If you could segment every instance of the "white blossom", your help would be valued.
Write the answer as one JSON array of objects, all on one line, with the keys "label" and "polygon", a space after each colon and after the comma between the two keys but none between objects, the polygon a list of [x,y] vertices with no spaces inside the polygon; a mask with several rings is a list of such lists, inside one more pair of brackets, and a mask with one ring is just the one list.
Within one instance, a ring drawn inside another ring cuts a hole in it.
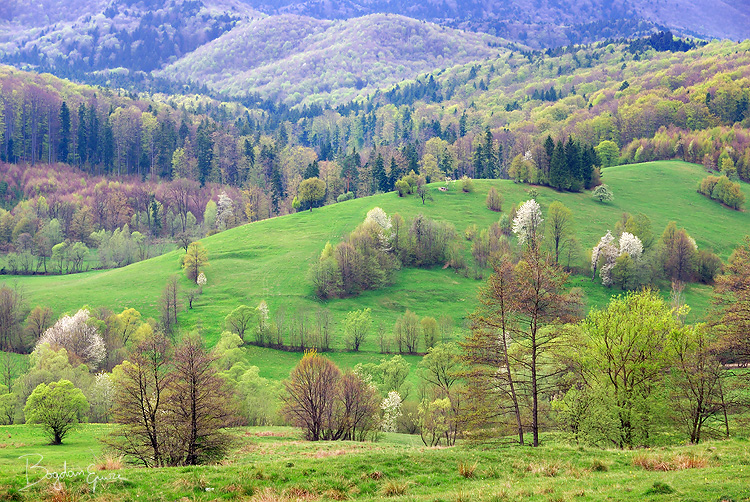
[{"label": "white blossom", "polygon": [[200,272],[196,280],[196,284],[200,286],[203,286],[207,284],[207,279],[204,273],[202,272]]},{"label": "white blossom", "polygon": [[397,420],[402,414],[402,399],[398,392],[394,391],[390,391],[387,397],[383,399],[380,406],[383,411],[383,418],[381,427],[384,432],[396,432],[397,428]]},{"label": "white blossom", "polygon": [[225,229],[228,221],[233,215],[233,201],[223,190],[218,197],[216,223],[218,229]]},{"label": "white blossom", "polygon": [[534,199],[530,199],[520,206],[513,221],[512,230],[517,236],[519,244],[522,245],[528,242],[532,242],[536,240],[538,228],[543,221],[539,204]]},{"label": "white blossom", "polygon": [[72,317],[67,315],[63,316],[51,327],[45,331],[36,344],[37,348],[46,343],[53,348],[61,347],[66,349],[69,355],[73,355],[92,368],[96,368],[106,356],[106,349],[102,338],[95,326],[88,323],[90,315],[87,309],[81,309]]},{"label": "white blossom", "polygon": [[591,264],[592,270],[595,276],[597,267],[600,261],[604,261],[600,271],[600,276],[604,285],[608,286],[612,284],[611,271],[616,264],[616,260],[620,253],[618,248],[614,244],[614,238],[609,229],[592,251],[592,260]]},{"label": "white blossom", "polygon": [[377,226],[378,238],[381,249],[386,251],[390,250],[391,234],[392,223],[390,218],[385,211],[379,207],[375,207],[367,213],[365,223],[372,222]]},{"label": "white blossom", "polygon": [[623,232],[619,240],[619,255],[626,253],[635,261],[640,260],[643,252],[643,246],[641,240],[636,236],[628,232]]},{"label": "white blossom", "polygon": [[365,221],[374,221],[384,231],[389,231],[392,226],[391,219],[383,209],[379,207],[375,207],[368,212]]}]

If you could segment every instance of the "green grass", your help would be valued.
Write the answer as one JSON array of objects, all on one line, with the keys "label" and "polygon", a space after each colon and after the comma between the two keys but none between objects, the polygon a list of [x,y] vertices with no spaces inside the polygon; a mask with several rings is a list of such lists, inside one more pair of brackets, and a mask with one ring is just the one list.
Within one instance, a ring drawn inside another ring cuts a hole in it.
[{"label": "green grass", "polygon": [[[288,428],[244,428],[232,430],[237,439],[230,457],[220,466],[148,469],[129,466],[113,471],[96,471],[99,476],[116,475],[122,480],[100,483],[94,493],[83,475],[63,480],[67,500],[133,501],[293,500],[279,496],[294,494],[301,500],[382,500],[388,486],[405,488],[405,493],[393,500],[426,501],[483,501],[620,500],[699,501],[746,500],[750,495],[750,456],[747,439],[707,442],[699,445],[632,451],[602,450],[559,444],[549,435],[541,448],[502,447],[461,444],[452,448],[425,448],[416,436],[385,434],[377,443],[333,442],[302,442],[299,431]],[[103,457],[98,438],[107,433],[109,426],[86,425],[60,446],[49,446],[35,428],[28,426],[0,426],[0,500],[52,500],[51,481],[45,480],[26,491],[17,492],[26,485],[26,458],[52,472],[85,470]],[[707,462],[706,467],[667,472],[646,470],[634,464],[633,456],[645,455],[671,458],[679,454],[695,456]],[[473,478],[460,476],[458,464],[477,465]],[[37,481],[45,471],[31,470],[31,481]]]},{"label": "green grass", "polygon": [[[495,185],[505,198],[504,209],[527,199],[529,187],[504,180],[476,180],[476,192],[467,194],[455,189],[446,193],[437,190],[438,183],[431,186],[434,199],[423,206],[417,197],[399,198],[393,193],[378,195],[242,226],[201,240],[209,252],[208,284],[193,309],[180,314],[182,328],[200,328],[209,343],[214,343],[221,332],[225,315],[241,303],[253,306],[266,299],[272,312],[285,307],[289,324],[293,312],[306,310],[310,313],[322,306],[329,308],[334,316],[334,347],[342,347],[339,322],[348,311],[371,306],[376,324],[381,321],[390,330],[396,318],[408,308],[423,316],[451,316],[459,329],[476,304],[476,290],[480,282],[440,268],[429,270],[405,269],[397,273],[394,285],[377,291],[367,292],[356,298],[319,302],[313,295],[306,273],[327,241],[337,243],[360,223],[371,208],[379,206],[390,214],[397,212],[408,218],[421,212],[432,218],[452,222],[460,233],[472,222],[482,229],[500,217],[487,209],[484,202],[488,188]],[[614,203],[602,204],[593,200],[589,193],[571,194],[536,186],[544,212],[552,201],[559,200],[572,209],[575,215],[577,236],[584,249],[590,249],[608,229],[612,229],[623,212],[644,213],[651,219],[657,237],[669,220],[674,220],[694,237],[701,248],[710,248],[726,259],[750,228],[750,214],[730,210],[696,193],[697,182],[705,175],[701,166],[673,161],[613,167],[605,170],[603,179],[615,193]],[[120,269],[65,276],[7,278],[23,286],[32,305],[49,305],[57,315],[85,306],[106,306],[116,312],[132,306],[146,316],[157,317],[159,296],[170,274],[180,274],[182,287],[191,287],[179,268],[182,251],[173,252]],[[573,276],[570,284],[583,287],[591,305],[604,305],[616,290],[606,289],[582,276]],[[697,320],[704,315],[710,300],[710,288],[692,284],[685,295]],[[362,349],[372,352],[377,350],[377,340],[373,333]],[[743,184],[743,188],[750,201],[750,190]]]}]

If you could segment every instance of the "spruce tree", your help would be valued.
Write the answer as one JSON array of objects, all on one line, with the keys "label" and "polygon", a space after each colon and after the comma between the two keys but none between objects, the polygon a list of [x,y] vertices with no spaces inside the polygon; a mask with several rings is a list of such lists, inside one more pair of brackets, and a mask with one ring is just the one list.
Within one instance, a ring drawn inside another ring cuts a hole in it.
[{"label": "spruce tree", "polygon": [[71,130],[70,111],[67,103],[63,101],[60,110],[60,136],[57,157],[59,162],[68,162],[70,146],[70,134]]},{"label": "spruce tree", "polygon": [[549,185],[558,190],[563,190],[569,188],[569,174],[565,160],[565,156],[564,147],[562,141],[558,141],[554,148],[550,163]]}]

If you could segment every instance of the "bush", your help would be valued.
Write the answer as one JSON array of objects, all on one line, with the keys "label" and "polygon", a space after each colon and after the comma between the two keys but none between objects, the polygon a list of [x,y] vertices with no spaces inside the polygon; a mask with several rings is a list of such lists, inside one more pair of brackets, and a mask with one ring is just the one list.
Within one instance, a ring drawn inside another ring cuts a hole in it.
[{"label": "bush", "polygon": [[608,202],[613,201],[614,197],[612,192],[606,184],[601,184],[595,188],[592,194],[592,197],[600,202]]},{"label": "bush", "polygon": [[701,249],[697,252],[696,267],[696,273],[700,281],[706,284],[711,284],[716,276],[721,272],[723,265],[721,259],[714,253],[710,251]]},{"label": "bush", "polygon": [[337,202],[343,202],[354,199],[354,193],[350,191],[345,193],[340,194],[337,198]]},{"label": "bush", "polygon": [[502,208],[503,198],[501,194],[499,194],[495,187],[491,187],[488,193],[486,200],[487,207],[491,210],[496,212],[500,212]]},{"label": "bush", "polygon": [[720,202],[735,210],[740,210],[744,202],[744,195],[741,190],[739,183],[733,182],[726,176],[708,176],[700,182],[698,189],[699,193],[712,199]]},{"label": "bush", "polygon": [[472,179],[466,176],[463,176],[460,181],[460,186],[462,191],[466,193],[470,193],[474,191],[475,189],[474,184]]}]

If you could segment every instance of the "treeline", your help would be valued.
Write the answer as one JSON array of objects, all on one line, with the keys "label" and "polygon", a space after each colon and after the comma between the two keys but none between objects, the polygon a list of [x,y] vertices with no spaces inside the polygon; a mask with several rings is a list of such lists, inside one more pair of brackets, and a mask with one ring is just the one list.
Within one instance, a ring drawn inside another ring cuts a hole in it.
[{"label": "treeline", "polygon": [[[0,164],[0,174],[4,180],[0,192],[22,199],[10,212],[0,208],[0,250],[6,253],[5,273],[67,273],[80,271],[88,267],[103,268],[122,266],[160,254],[177,243],[182,247],[206,234],[233,227],[247,220],[247,205],[251,203],[252,193],[212,184],[200,186],[198,182],[181,179],[159,184],[141,181],[137,178],[126,178],[121,181],[108,181],[104,176],[92,177],[67,165],[57,164],[50,170],[45,166],[25,167],[9,164]],[[98,248],[93,259],[88,250]]]}]

